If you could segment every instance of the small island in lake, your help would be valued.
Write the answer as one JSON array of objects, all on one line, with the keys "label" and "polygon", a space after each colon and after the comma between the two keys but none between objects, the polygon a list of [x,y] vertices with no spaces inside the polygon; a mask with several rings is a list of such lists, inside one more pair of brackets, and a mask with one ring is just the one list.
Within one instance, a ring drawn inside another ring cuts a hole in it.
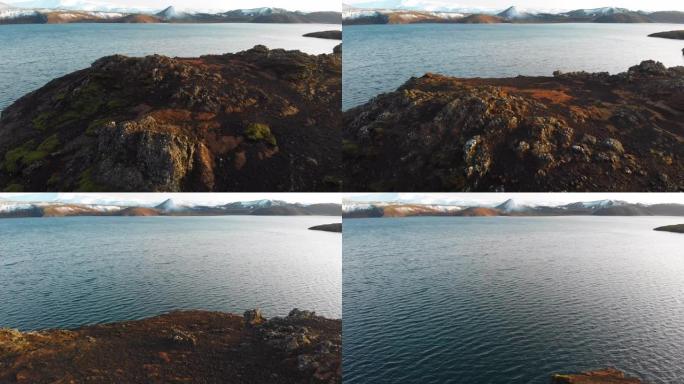
[{"label": "small island in lake", "polygon": [[308,33],[303,35],[305,37],[309,37],[326,39],[337,40],[342,40],[342,31],[340,30],[328,30],[330,31],[325,31]]},{"label": "small island in lake", "polygon": [[670,31],[654,33],[647,36],[651,37],[657,37],[662,38],[675,39],[684,40],[684,30],[674,30],[676,31]]},{"label": "small island in lake", "polygon": [[313,312],[294,309],[286,317],[264,318],[259,310],[246,311],[244,316],[217,312],[197,311],[175,312],[142,320],[89,326],[73,330],[50,330],[34,332],[0,329],[0,383],[80,382],[157,383],[184,382],[223,383],[227,380],[232,383],[326,383],[333,384],[341,382],[341,320],[333,320],[318,316]]},{"label": "small island in lake", "polygon": [[656,231],[661,231],[677,233],[684,233],[684,224],[679,224],[677,225],[671,225],[659,227],[654,229]]},{"label": "small island in lake", "polygon": [[341,233],[342,231],[342,223],[332,223],[334,224],[330,224],[320,225],[309,228],[310,230],[314,230],[330,232],[337,232]]}]

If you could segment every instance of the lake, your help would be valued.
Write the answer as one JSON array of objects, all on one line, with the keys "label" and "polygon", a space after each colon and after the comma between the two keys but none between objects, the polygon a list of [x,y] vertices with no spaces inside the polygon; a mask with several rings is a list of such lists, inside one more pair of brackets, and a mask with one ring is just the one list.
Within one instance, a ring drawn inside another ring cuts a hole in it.
[{"label": "lake", "polygon": [[91,217],[4,219],[0,223],[0,326],[30,330],[50,328],[69,328],[88,324],[145,318],[179,309],[204,309],[243,314],[246,309],[261,308],[267,317],[287,315],[294,307],[311,310],[328,317],[341,317],[341,234],[307,230],[310,226],[337,221],[335,217],[268,217],[232,216],[227,217]]},{"label": "lake", "polygon": [[657,226],[682,223],[683,218],[659,217],[618,218],[612,217],[497,218],[344,219],[343,290],[344,383],[447,383],[472,384],[548,383],[552,373],[615,367],[653,384],[678,383],[684,376],[684,235],[652,231]]},{"label": "lake", "polygon": [[25,94],[41,87],[51,80],[87,67],[101,57],[114,54],[137,56],[160,54],[170,56],[193,57],[209,54],[220,54],[245,50],[259,44],[272,48],[296,49],[313,54],[330,53],[340,41],[302,37],[306,33],[325,30],[340,29],[341,25],[301,24],[264,24],[232,23],[228,24],[72,24],[50,25],[0,25],[0,111]]},{"label": "lake", "polygon": [[682,41],[647,37],[649,33],[681,29],[682,25],[654,24],[479,24],[474,25],[454,24],[370,25],[344,27],[343,88],[343,106],[345,110],[366,102],[378,94],[395,90],[412,76],[421,76],[427,72],[463,77],[511,77],[519,75],[550,76],[555,70],[572,71],[607,71],[613,73],[625,72],[629,67],[648,59],[658,60],[669,66],[684,65]]}]

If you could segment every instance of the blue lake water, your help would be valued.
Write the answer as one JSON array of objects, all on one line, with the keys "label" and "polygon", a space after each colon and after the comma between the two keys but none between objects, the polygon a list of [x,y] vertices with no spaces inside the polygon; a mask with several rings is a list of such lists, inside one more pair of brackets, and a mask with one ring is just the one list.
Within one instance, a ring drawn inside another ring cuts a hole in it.
[{"label": "blue lake water", "polygon": [[235,216],[226,217],[99,217],[8,219],[0,220],[0,326],[27,330],[81,326],[87,324],[145,318],[178,309],[202,309],[241,313],[247,309],[258,307],[268,316],[285,315],[295,307],[312,310],[329,317],[340,318],[341,311],[341,234],[307,230],[310,226],[335,222],[334,217],[265,217]]},{"label": "blue lake water", "polygon": [[654,217],[642,218],[588,217],[558,218],[451,218],[353,219],[344,221],[343,290],[344,383],[448,383],[471,384],[548,383],[552,373],[615,367],[654,384],[681,383],[684,376],[684,235],[652,231],[657,226],[682,223],[682,218]]},{"label": "blue lake water", "polygon": [[338,25],[301,24],[235,24],[75,24],[53,25],[0,25],[0,111],[25,94],[42,86],[53,79],[87,67],[94,61],[101,57],[114,54],[122,54],[130,56],[142,56],[152,54],[161,54],[171,56],[194,57],[207,54],[219,54],[249,49],[258,44],[273,48],[296,49],[312,54],[329,53],[340,41],[302,37],[304,33],[342,28]]},{"label": "blue lake water", "polygon": [[683,29],[681,25],[661,24],[506,24],[484,25],[434,24],[415,24],[411,25],[373,25],[344,27],[343,88],[343,108],[347,109],[360,104],[381,93],[395,90],[412,76],[421,76],[427,72],[464,77],[508,77],[520,75],[549,76],[556,70],[571,71],[607,71],[613,73],[625,72],[629,67],[648,59],[658,60],[669,66],[684,65],[683,41],[647,37],[649,33],[679,29]]}]

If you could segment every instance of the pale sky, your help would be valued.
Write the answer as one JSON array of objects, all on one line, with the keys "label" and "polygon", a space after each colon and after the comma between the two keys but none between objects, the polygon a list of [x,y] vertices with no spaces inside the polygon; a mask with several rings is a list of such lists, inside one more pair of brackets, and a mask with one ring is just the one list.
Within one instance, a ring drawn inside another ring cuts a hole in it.
[{"label": "pale sky", "polygon": [[390,193],[362,194],[344,194],[344,201],[369,202],[396,202],[430,204],[449,204],[470,206],[475,205],[491,206],[499,204],[509,199],[514,199],[518,204],[529,205],[560,205],[577,202],[589,202],[601,200],[618,200],[633,203],[651,204],[670,203],[684,204],[684,193]]},{"label": "pale sky", "polygon": [[521,10],[530,9],[549,11],[582,9],[586,8],[617,7],[630,9],[651,11],[660,10],[677,10],[684,11],[684,1],[678,0],[580,0],[569,1],[565,0],[459,0],[345,0],[345,4],[363,7],[398,8],[426,9],[430,10],[448,8],[454,9],[461,8],[504,9],[514,5]]},{"label": "pale sky", "polygon": [[147,9],[161,10],[169,6],[173,6],[180,10],[184,9],[201,10],[215,10],[219,11],[265,7],[282,8],[290,10],[313,11],[341,11],[341,4],[340,0],[318,0],[314,1],[308,0],[225,0],[221,1],[211,0],[2,0],[5,4],[19,5],[29,7],[42,7],[53,8],[61,6],[74,9],[79,8],[87,9],[96,4],[108,9],[118,8]]},{"label": "pale sky", "polygon": [[321,203],[341,203],[342,194],[334,193],[0,193],[0,201],[41,202],[59,202],[89,204],[136,205],[156,205],[168,199],[173,199],[177,204],[202,205],[217,205],[241,201],[250,201],[266,199],[271,200],[280,200],[292,203],[312,204]]}]

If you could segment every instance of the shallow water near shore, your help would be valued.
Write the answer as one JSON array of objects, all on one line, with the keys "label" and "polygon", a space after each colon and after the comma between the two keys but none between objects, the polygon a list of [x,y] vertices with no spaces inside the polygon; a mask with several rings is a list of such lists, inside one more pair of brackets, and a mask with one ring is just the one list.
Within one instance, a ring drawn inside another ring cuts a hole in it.
[{"label": "shallow water near shore", "polygon": [[577,372],[606,367],[615,367],[652,384],[678,383],[684,375],[681,358],[684,354],[684,235],[652,231],[655,227],[682,222],[682,218],[662,217],[582,217],[500,218],[445,218],[353,219],[344,221],[343,290],[344,383],[435,383],[456,382],[466,384],[547,383],[554,372]]},{"label": "shallow water near shore", "polygon": [[0,326],[27,330],[76,327],[87,324],[139,319],[181,309],[202,309],[242,314],[244,310],[259,307],[267,317],[287,315],[294,307],[315,311],[326,317],[337,318],[341,317],[341,234],[307,230],[311,226],[330,223],[331,217],[266,217],[234,216],[230,217],[93,217],[6,219],[0,221]]},{"label": "shallow water near shore", "polygon": [[330,53],[340,41],[303,37],[305,33],[336,29],[340,29],[341,25],[315,24],[265,24],[232,23],[228,24],[71,24],[49,25],[0,25],[0,111],[25,94],[41,87],[51,80],[87,67],[101,57],[114,54],[137,56],[160,54],[169,56],[192,57],[209,54],[220,54],[245,50],[260,44],[272,48],[295,49],[312,54]]},{"label": "shallow water near shore", "polygon": [[644,60],[652,59],[663,62],[667,66],[684,65],[683,46],[682,41],[648,37],[650,33],[680,29],[682,25],[670,24],[496,24],[492,25],[432,24],[344,26],[343,85],[343,109],[348,109],[364,103],[381,93],[393,91],[413,76],[421,76],[427,72],[462,77],[513,77],[518,75],[539,76],[551,76],[554,70],[620,73]]}]

